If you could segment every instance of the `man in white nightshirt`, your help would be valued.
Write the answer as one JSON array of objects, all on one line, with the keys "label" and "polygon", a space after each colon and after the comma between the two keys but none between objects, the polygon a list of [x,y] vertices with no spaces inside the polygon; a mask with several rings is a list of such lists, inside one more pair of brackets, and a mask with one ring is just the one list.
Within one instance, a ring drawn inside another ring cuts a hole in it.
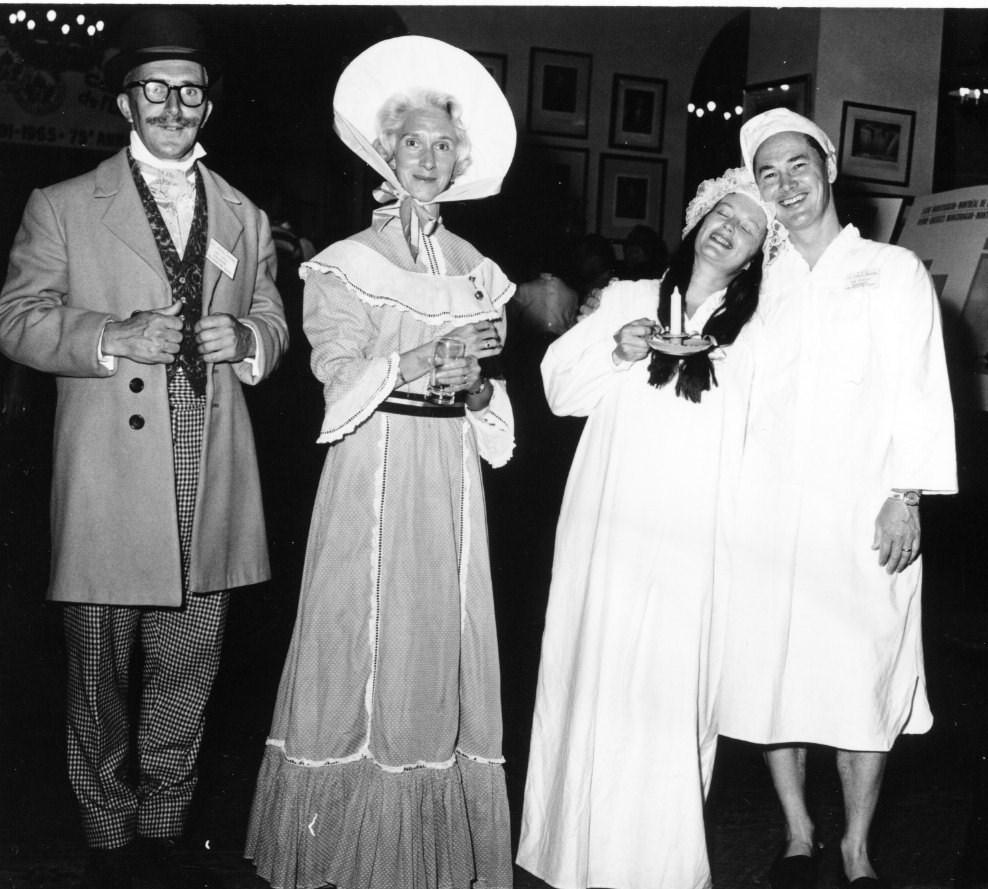
[{"label": "man in white nightshirt", "polygon": [[779,220],[789,229],[792,247],[766,273],[758,314],[749,328],[756,339],[756,360],[742,467],[726,533],[725,657],[719,705],[721,734],[769,746],[765,756],[787,820],[787,843],[769,873],[773,889],[812,887],[819,847],[804,799],[806,743],[835,747],[846,817],[841,847],[846,883],[857,889],[881,889],[866,846],[888,752],[900,732],[923,733],[933,723],[925,692],[920,621],[920,496],[957,491],[953,421],[936,293],[924,266],[911,251],[863,239],[852,225],[841,229],[833,201],[836,164],[833,144],[812,121],[781,108],[751,119],[741,130],[742,153],[766,201],[775,201]]}]

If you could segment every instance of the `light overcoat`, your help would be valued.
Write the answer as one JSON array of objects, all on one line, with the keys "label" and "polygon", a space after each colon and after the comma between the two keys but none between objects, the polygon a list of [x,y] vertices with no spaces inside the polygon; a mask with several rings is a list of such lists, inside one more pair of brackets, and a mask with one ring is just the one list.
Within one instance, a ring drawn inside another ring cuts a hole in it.
[{"label": "light overcoat", "polygon": [[[115,372],[98,362],[98,345],[106,321],[127,319],[134,311],[165,308],[173,302],[167,278],[124,150],[85,175],[31,193],[10,257],[8,276],[0,297],[0,350],[11,359],[58,377],[52,493],[52,559],[49,598],[58,601],[141,606],[178,606],[183,594],[173,459],[165,364],[141,364],[119,357]],[[217,591],[262,582],[270,577],[255,446],[241,383],[255,383],[249,363],[209,365],[204,429],[191,554],[190,589],[195,592]],[[275,286],[276,256],[265,213],[200,163],[208,208],[207,247],[227,250],[237,262],[223,271],[207,259],[203,275],[203,314],[227,313],[250,324],[257,331],[258,380],[273,371],[288,343],[282,303]]]}]

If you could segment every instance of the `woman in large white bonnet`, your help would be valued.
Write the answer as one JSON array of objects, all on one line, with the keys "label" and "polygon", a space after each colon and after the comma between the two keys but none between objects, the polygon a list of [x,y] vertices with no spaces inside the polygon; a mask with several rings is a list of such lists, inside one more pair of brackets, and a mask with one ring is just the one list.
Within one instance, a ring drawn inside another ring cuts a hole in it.
[{"label": "woman in large white bonnet", "polygon": [[[505,306],[515,289],[496,265],[442,225],[440,202],[495,195],[514,155],[515,131],[511,110],[491,76],[468,54],[429,37],[403,37],[378,43],[356,58],[341,76],[334,99],[336,133],[384,179],[374,194],[381,203],[369,228],[328,248],[305,265],[304,328],[312,346],[312,369],[323,385],[326,409],[319,441],[330,444],[311,523],[298,615],[255,794],[246,849],[261,876],[276,887],[292,887],[504,889],[512,884],[509,816],[502,764],[499,674],[480,457],[498,467],[509,459],[514,445],[512,412],[502,380],[484,378],[479,360],[501,352]],[[433,405],[425,399],[437,339],[445,335],[464,341],[467,354],[438,368],[436,378],[459,394],[452,405]]]}]

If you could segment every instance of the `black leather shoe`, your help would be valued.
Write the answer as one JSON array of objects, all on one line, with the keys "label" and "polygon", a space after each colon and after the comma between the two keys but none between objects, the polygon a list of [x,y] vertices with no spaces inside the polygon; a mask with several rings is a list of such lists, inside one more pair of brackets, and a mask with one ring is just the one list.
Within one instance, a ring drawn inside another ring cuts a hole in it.
[{"label": "black leather shoe", "polygon": [[[768,879],[772,889],[815,889],[819,861],[823,846],[816,843],[812,855],[800,855],[784,857],[787,845],[784,844],[768,873]],[[867,887],[855,887],[855,889],[867,889]]]},{"label": "black leather shoe", "polygon": [[196,852],[176,838],[147,838],[141,837],[133,844],[134,852],[139,858],[142,869],[150,871],[157,880],[167,889],[223,889],[223,883],[220,877],[203,863]]},{"label": "black leather shoe", "polygon": [[128,848],[122,848],[110,850],[90,849],[88,855],[82,879],[77,885],[77,889],[132,889],[132,875]]}]

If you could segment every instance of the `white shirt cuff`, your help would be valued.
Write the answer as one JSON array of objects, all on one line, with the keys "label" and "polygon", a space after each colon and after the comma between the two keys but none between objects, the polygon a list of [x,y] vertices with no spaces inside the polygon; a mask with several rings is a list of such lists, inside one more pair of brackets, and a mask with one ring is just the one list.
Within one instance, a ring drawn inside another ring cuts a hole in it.
[{"label": "white shirt cuff", "polygon": [[257,379],[263,376],[265,365],[262,341],[257,327],[254,322],[247,320],[240,321],[253,332],[255,347],[255,355],[244,359],[245,362],[250,365],[251,369],[252,379]]},{"label": "white shirt cuff", "polygon": [[106,327],[113,319],[107,319],[102,328],[100,334],[97,347],[97,355],[98,363],[112,373],[116,372],[117,360],[116,356],[105,355],[102,348]]},{"label": "white shirt cuff", "polygon": [[635,365],[637,362],[618,358],[613,350],[612,350],[610,354],[612,364],[617,371],[621,372],[625,372]]}]

